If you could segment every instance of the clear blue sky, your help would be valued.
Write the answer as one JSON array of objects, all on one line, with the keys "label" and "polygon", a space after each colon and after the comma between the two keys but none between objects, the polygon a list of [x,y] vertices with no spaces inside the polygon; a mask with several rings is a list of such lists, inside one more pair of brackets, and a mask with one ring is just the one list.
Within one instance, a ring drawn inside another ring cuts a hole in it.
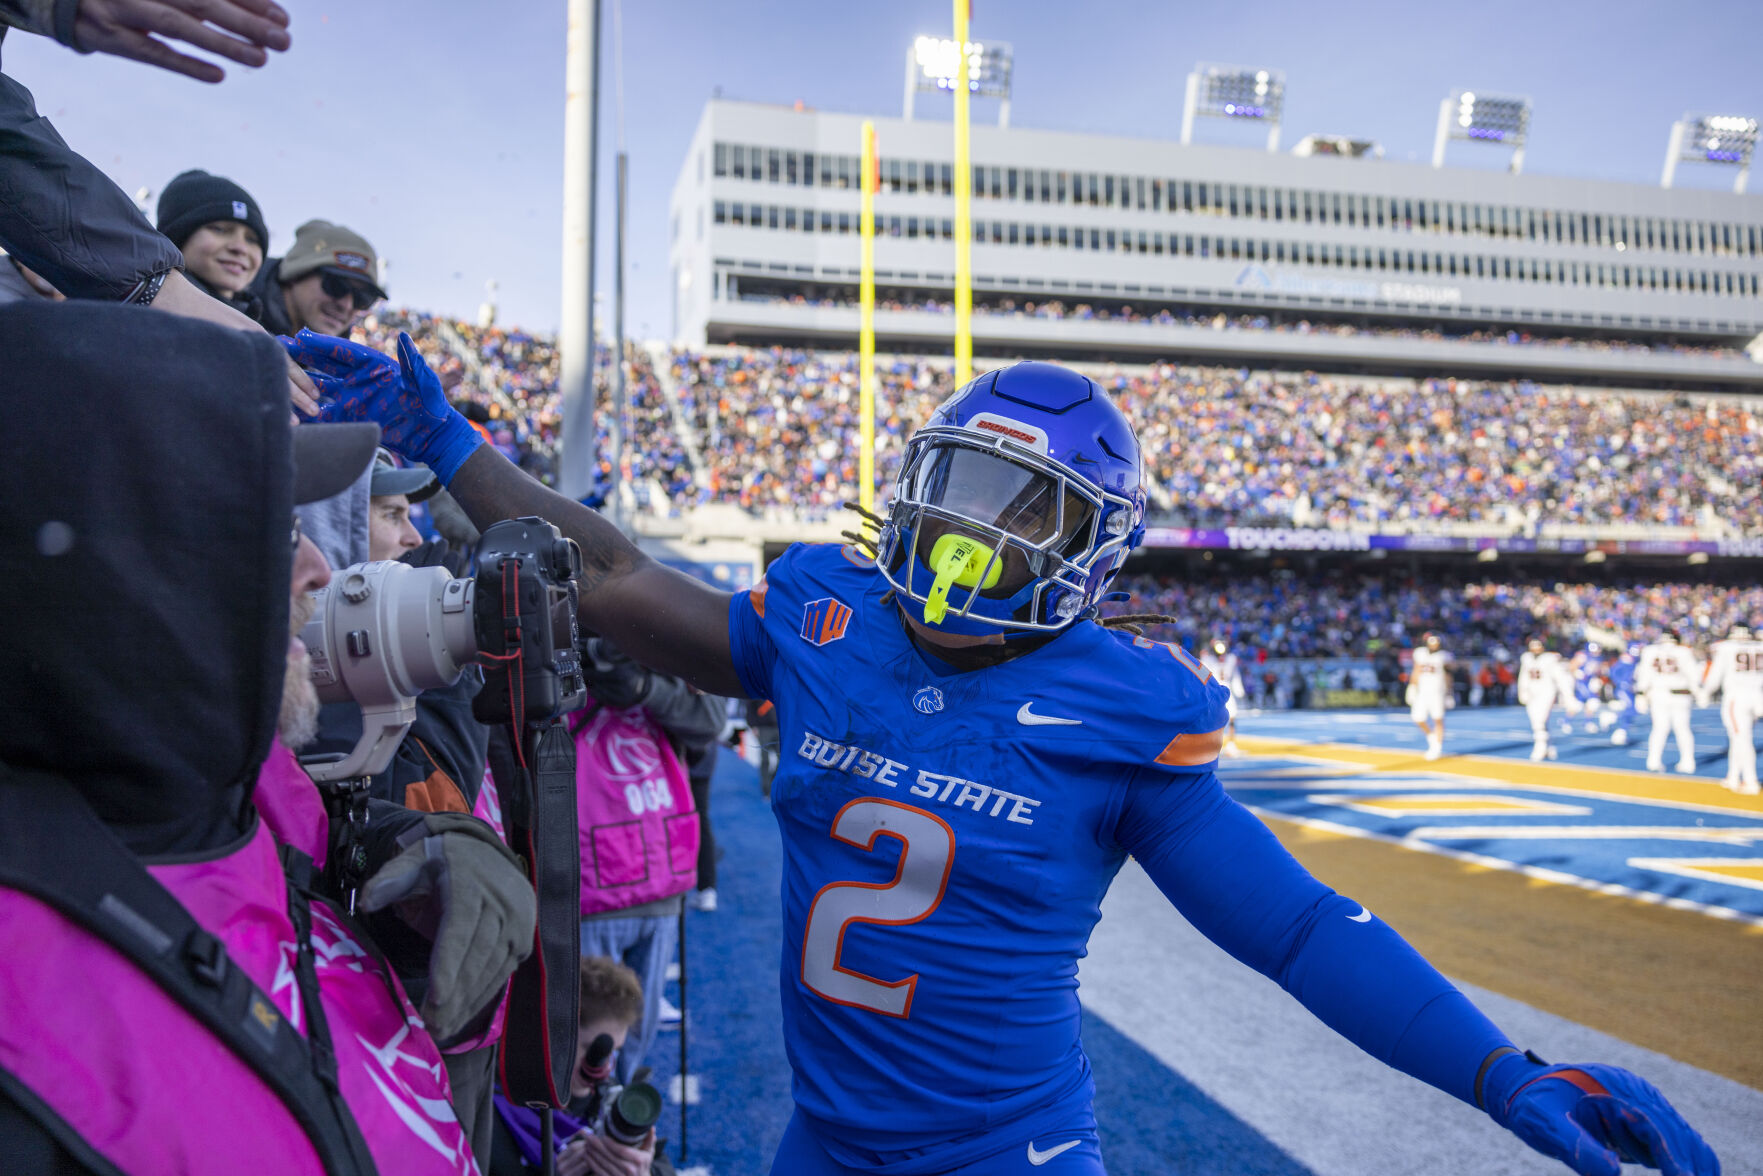
[{"label": "clear blue sky", "polygon": [[[362,231],[390,261],[394,302],[471,317],[496,278],[504,322],[554,330],[559,309],[564,12],[563,0],[281,0],[293,14],[294,48],[257,72],[234,68],[217,88],[114,59],[76,56],[50,42],[14,34],[6,39],[3,61],[69,141],[131,192],[194,166],[232,176],[260,200],[279,255],[299,222],[320,215]],[[1377,138],[1391,159],[1428,159],[1438,101],[1455,87],[1531,95],[1536,105],[1526,171],[1656,183],[1670,123],[1687,110],[1763,115],[1763,74],[1755,60],[1763,18],[1754,0],[1709,0],[1695,4],[1609,0],[1497,0],[1453,5],[1413,2],[1217,4],[976,0],[973,36],[1014,42],[1017,63],[1012,125],[1168,139],[1178,136],[1185,75],[1196,61],[1219,61],[1283,69],[1288,86],[1285,144],[1316,131]],[[667,195],[704,101],[712,95],[896,116],[904,50],[915,35],[949,28],[948,2],[786,4],[780,0],[623,0],[624,136],[632,162],[628,328],[640,338],[667,334]],[[615,0],[603,0],[601,290],[609,289],[612,154],[617,137]],[[1730,172],[1691,165],[1678,171],[1682,186],[1730,184]],[[947,99],[921,96],[919,117],[947,118]],[[1473,162],[1475,150],[1456,145],[1451,162]],[[976,103],[975,120],[994,118],[991,103]]]}]

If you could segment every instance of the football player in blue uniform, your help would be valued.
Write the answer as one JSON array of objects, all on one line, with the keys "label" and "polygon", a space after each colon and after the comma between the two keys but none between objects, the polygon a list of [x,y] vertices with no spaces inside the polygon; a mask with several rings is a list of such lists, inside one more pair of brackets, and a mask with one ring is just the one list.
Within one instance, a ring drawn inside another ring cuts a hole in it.
[{"label": "football player in blue uniform", "polygon": [[1605,654],[1599,641],[1591,641],[1572,657],[1571,667],[1575,684],[1575,701],[1582,707],[1586,717],[1584,729],[1587,734],[1596,733],[1608,725],[1607,721],[1602,723],[1603,691],[1605,667]]},{"label": "football player in blue uniform", "polygon": [[1618,746],[1626,745],[1630,741],[1632,728],[1639,718],[1635,680],[1636,671],[1643,646],[1639,641],[1628,641],[1622,654],[1610,667],[1609,676],[1613,694],[1612,705],[1616,719],[1610,742]]},{"label": "football player in blue uniform", "polygon": [[726,594],[652,561],[596,514],[543,488],[478,440],[405,338],[396,364],[372,349],[303,334],[289,349],[333,398],[327,418],[380,420],[390,445],[431,467],[479,524],[521,514],[547,517],[583,547],[580,619],[645,663],[714,692],[775,701],[783,751],[770,796],[783,842],[781,1015],[796,1108],[772,1170],[780,1176],[1102,1174],[1089,1067],[1079,1041],[1078,965],[1111,880],[1131,853],[1190,923],[1374,1056],[1463,1100],[1579,1172],[1615,1175],[1619,1159],[1686,1173],[1717,1173],[1714,1154],[1656,1089],[1624,1070],[1602,1065],[1551,1065],[1521,1051],[1376,915],[1311,878],[1256,817],[1227,797],[1214,770],[1226,723],[1226,690],[1184,651],[1097,623],[1097,604],[1144,530],[1139,448],[1131,427],[1092,379],[1050,364],[1024,363],[979,377],[945,402],[911,440],[875,547],[793,546],[752,591]]}]

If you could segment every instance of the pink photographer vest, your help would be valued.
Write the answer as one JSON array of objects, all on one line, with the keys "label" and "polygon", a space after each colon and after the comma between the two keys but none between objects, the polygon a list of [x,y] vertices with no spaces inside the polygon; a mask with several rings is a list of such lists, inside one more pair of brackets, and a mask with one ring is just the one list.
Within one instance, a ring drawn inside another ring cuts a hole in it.
[{"label": "pink photographer vest", "polygon": [[[254,1170],[316,1176],[323,1171],[310,1144],[288,1109],[250,1069],[123,955],[34,897],[0,887],[0,1010],[0,1065],[17,1077],[90,1145],[125,1173],[231,1176]],[[337,1059],[340,1087],[382,1175],[465,1176],[478,1171],[453,1112],[441,1057],[393,977],[355,941],[329,907],[313,902],[311,934],[318,984]],[[303,1035],[307,1032],[294,971],[295,943],[275,838],[266,819],[239,849],[214,860],[148,867]],[[311,814],[301,797],[290,795],[283,812]]]},{"label": "pink photographer vest", "polygon": [[620,910],[680,894],[695,886],[700,830],[687,776],[659,727],[641,709],[617,710],[601,707],[577,731],[577,798],[582,876],[581,910],[584,917]]}]

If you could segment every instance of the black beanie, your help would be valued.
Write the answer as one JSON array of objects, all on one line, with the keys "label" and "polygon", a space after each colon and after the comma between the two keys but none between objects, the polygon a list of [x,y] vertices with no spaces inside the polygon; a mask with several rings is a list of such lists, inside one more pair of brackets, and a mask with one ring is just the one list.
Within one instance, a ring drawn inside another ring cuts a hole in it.
[{"label": "black beanie", "polygon": [[267,257],[269,236],[260,210],[255,200],[241,187],[232,181],[200,170],[191,170],[177,175],[162,191],[157,208],[157,229],[180,249],[196,230],[205,224],[218,221],[236,221],[244,224],[255,232]]}]

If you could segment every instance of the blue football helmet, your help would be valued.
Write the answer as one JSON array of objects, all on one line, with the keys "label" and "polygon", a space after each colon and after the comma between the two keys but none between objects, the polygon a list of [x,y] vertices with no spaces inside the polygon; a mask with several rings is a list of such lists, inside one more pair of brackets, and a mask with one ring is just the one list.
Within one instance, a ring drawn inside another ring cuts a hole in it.
[{"label": "blue football helmet", "polygon": [[1140,449],[1132,427],[1094,380],[1052,363],[1024,362],[976,378],[943,403],[908,443],[878,544],[877,566],[902,598],[923,605],[925,622],[950,633],[1015,637],[1059,631],[1091,612],[1144,532],[1145,498],[1140,483]]}]

